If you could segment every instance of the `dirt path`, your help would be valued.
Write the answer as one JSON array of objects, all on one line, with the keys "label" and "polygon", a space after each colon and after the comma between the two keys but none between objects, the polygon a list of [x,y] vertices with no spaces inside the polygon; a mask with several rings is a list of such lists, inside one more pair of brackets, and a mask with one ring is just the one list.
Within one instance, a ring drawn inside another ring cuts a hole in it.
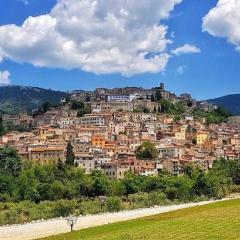
[{"label": "dirt path", "polygon": [[[75,226],[74,225],[74,230],[78,230],[80,229],[103,225],[105,224],[134,219],[147,216],[154,215],[158,214],[191,207],[205,205],[217,201],[205,201],[198,203],[192,203],[177,205],[159,207],[142,209],[127,211],[120,212],[116,213],[107,213],[99,215],[95,215],[83,216],[79,217]],[[54,219],[46,221],[34,223],[25,224],[21,225],[16,225],[6,226],[0,227],[0,240],[30,240],[69,232],[70,228],[67,224],[66,220],[64,219]],[[229,200],[229,198],[227,199],[219,200],[222,201]]]}]

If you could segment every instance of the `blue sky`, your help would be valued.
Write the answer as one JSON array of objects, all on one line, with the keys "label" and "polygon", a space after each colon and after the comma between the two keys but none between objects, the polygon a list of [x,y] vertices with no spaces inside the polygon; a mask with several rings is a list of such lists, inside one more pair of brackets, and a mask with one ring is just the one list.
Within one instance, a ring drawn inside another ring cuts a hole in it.
[{"label": "blue sky", "polygon": [[[93,66],[88,72],[81,70],[83,67],[70,67],[71,70],[62,67],[62,63],[58,66],[52,65],[40,67],[30,61],[18,60],[17,57],[4,57],[0,65],[0,72],[6,71],[10,73],[9,77],[13,85],[27,85],[62,90],[85,89],[93,89],[97,87],[108,87],[139,86],[149,88],[163,82],[169,90],[178,93],[188,92],[198,99],[206,99],[234,93],[240,93],[240,86],[239,82],[240,74],[240,52],[236,51],[237,41],[229,43],[227,36],[219,37],[202,30],[202,18],[207,15],[210,10],[216,7],[217,0],[183,0],[180,4],[176,5],[170,15],[167,19],[161,19],[160,24],[168,27],[166,37],[173,41],[165,47],[168,52],[186,44],[192,45],[201,50],[199,53],[180,54],[179,56],[170,57],[165,67],[157,72],[151,71],[145,73],[137,72],[139,68],[133,70],[135,74],[123,73],[106,73],[101,67],[98,73],[91,73]],[[56,4],[56,0],[29,0],[28,3],[20,0],[1,0],[0,7],[0,26],[11,24],[21,26],[26,19],[31,16],[47,15]],[[148,18],[148,12],[142,18]],[[25,54],[25,49],[21,50],[21,54]],[[208,29],[215,29],[208,25]],[[34,54],[40,54],[35,50]],[[1,48],[1,38],[0,40],[0,50]]]}]

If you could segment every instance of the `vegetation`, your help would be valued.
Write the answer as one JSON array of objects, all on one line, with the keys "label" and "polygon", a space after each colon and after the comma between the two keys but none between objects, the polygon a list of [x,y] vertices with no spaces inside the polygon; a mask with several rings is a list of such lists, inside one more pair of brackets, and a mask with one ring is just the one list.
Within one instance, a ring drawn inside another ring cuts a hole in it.
[{"label": "vegetation", "polygon": [[[209,112],[204,111],[198,108],[193,109],[192,113],[194,118],[197,119],[202,118],[206,118],[206,124],[227,122],[228,121],[228,117],[231,116],[231,113],[227,111],[224,107],[218,107],[217,109]],[[174,104],[170,101],[162,98],[159,98],[159,100],[157,100],[160,104],[161,105],[161,109],[159,109],[159,112],[162,113],[174,115],[174,120],[178,122],[181,118],[182,114],[187,112],[187,107],[183,105],[183,104],[179,102]],[[152,96],[152,101],[156,101],[156,97]]]},{"label": "vegetation", "polygon": [[161,112],[163,113],[175,115],[179,115],[185,113],[187,109],[186,108],[183,104],[179,102],[174,104],[170,102],[171,101],[164,99],[162,99],[159,101],[161,105]]},{"label": "vegetation", "polygon": [[[22,162],[16,152],[16,151],[10,148],[5,148],[0,150],[0,203],[0,224],[13,223],[27,221],[44,218],[45,219],[59,216],[61,211],[63,217],[68,214],[80,214],[95,213],[103,211],[117,211],[121,209],[127,209],[182,202],[196,201],[202,199],[214,198],[218,199],[228,195],[232,191],[236,192],[239,191],[240,175],[240,161],[228,160],[221,159],[215,162],[212,169],[206,173],[201,169],[188,165],[185,167],[183,176],[178,177],[165,173],[161,173],[157,176],[153,177],[149,177],[127,173],[124,179],[120,181],[108,179],[101,171],[94,171],[89,175],[84,174],[84,171],[69,164],[65,164],[59,161],[57,165],[40,165],[28,162]],[[144,158],[153,157],[152,152],[142,150],[140,152]],[[102,207],[99,201],[99,196],[107,196],[106,201]],[[147,143],[147,147],[142,149],[150,149]]]},{"label": "vegetation", "polygon": [[0,169],[2,174],[5,174],[13,176],[17,176],[20,171],[21,171],[22,163],[20,158],[15,150],[11,148],[3,148],[1,149],[0,150]]},{"label": "vegetation", "polygon": [[74,164],[75,156],[73,150],[73,145],[72,147],[70,140],[67,145],[66,158],[66,164],[70,166],[73,166]]},{"label": "vegetation", "polygon": [[239,106],[240,98],[240,94],[231,94],[233,95],[229,95],[214,99],[206,100],[209,102],[215,104],[215,105],[224,107],[224,108],[229,110],[232,114],[236,115],[240,115],[240,104]]},{"label": "vegetation", "polygon": [[78,117],[82,117],[86,114],[90,114],[91,112],[91,110],[87,107],[85,107],[79,110],[78,111],[77,115]]},{"label": "vegetation", "polygon": [[155,98],[153,94],[151,96],[151,102],[155,102]]},{"label": "vegetation", "polygon": [[84,102],[80,101],[72,101],[71,105],[71,109],[77,110],[80,109],[84,108]]},{"label": "vegetation", "polygon": [[155,99],[158,101],[160,101],[162,98],[160,90],[157,90],[155,95]]},{"label": "vegetation", "polygon": [[45,113],[50,110],[50,109],[58,106],[58,104],[56,103],[54,104],[47,101],[48,102],[44,102],[38,109],[38,110],[33,113],[33,116],[41,115]]},{"label": "vegetation", "polygon": [[[174,120],[176,121],[180,120],[180,116],[184,113],[189,112],[189,111],[188,107],[192,107],[191,103],[187,104],[187,106],[180,102],[174,103],[166,99],[162,98],[159,88],[156,92],[155,96],[151,94],[151,101],[154,102],[159,102],[162,108],[158,110],[160,114],[161,113],[169,114],[174,115]],[[219,106],[215,110],[208,112],[206,112],[198,108],[193,109],[192,113],[195,118],[206,118],[207,122],[208,123],[206,124],[227,122],[229,116],[233,115],[227,110],[225,109],[230,109],[230,108],[226,108],[223,106],[228,106],[228,104],[221,104],[223,105],[218,104]],[[240,108],[235,106],[234,110],[239,112]],[[223,99],[228,98],[232,98],[227,96],[228,97],[223,97]],[[215,103],[214,100],[208,102],[212,102]],[[231,102],[231,107],[233,107],[232,104]]]},{"label": "vegetation", "polygon": [[136,156],[140,159],[148,159],[152,160],[157,158],[158,154],[158,150],[157,150],[155,145],[153,143],[149,142],[145,142],[143,143],[139,146],[137,147],[136,152]]},{"label": "vegetation", "polygon": [[5,131],[3,126],[2,117],[0,114],[0,137],[4,135]]},{"label": "vegetation", "polygon": [[195,119],[196,118],[205,118],[207,124],[218,123],[226,122],[228,121],[228,117],[232,115],[222,107],[218,107],[217,109],[210,112],[206,112],[199,109],[195,108],[192,113]]},{"label": "vegetation", "polygon": [[79,231],[75,231],[71,233],[54,236],[44,239],[47,240],[74,240],[78,239],[91,240],[145,240],[149,239],[154,240],[162,239],[167,240],[184,240],[186,239],[203,240],[207,239],[212,240],[218,239],[219,240],[225,240],[240,239],[239,225],[240,219],[240,200],[230,200],[232,201],[227,201],[215,203],[203,206],[180,210],[159,215],[147,217],[139,219],[117,223],[86,229]]},{"label": "vegetation", "polygon": [[30,112],[34,109],[38,109],[42,104],[46,102],[50,102],[53,104],[58,104],[62,97],[63,98],[68,98],[69,94],[64,92],[51,90],[52,89],[44,89],[36,87],[31,87],[11,86],[8,86],[4,87],[0,87],[0,109],[5,111],[5,113],[10,114],[17,114],[26,109],[29,113]]},{"label": "vegetation", "polygon": [[89,114],[91,113],[91,109],[85,105],[85,103],[81,101],[72,101],[71,104],[71,109],[76,110],[78,110],[77,116],[79,117],[83,117],[85,114]]}]

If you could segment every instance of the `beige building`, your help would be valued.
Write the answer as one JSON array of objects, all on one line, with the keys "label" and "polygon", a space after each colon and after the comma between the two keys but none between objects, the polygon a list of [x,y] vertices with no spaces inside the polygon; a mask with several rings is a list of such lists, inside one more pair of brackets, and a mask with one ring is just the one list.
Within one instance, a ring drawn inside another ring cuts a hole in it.
[{"label": "beige building", "polygon": [[163,167],[166,171],[174,175],[180,175],[182,172],[182,167],[178,158],[167,158],[162,161]]},{"label": "beige building", "polygon": [[106,176],[110,178],[111,179],[123,179],[126,172],[130,171],[130,166],[123,166],[119,165],[116,163],[112,163],[110,164],[106,164],[102,166],[102,170]]},{"label": "beige building", "polygon": [[90,174],[95,168],[96,170],[96,162],[93,155],[88,153],[76,153],[75,156],[75,162],[78,166],[79,167],[83,169],[86,174]]},{"label": "beige building", "polygon": [[176,132],[175,130],[175,139],[178,140],[185,140],[186,138],[186,127],[185,126],[181,126]]},{"label": "beige building", "polygon": [[37,147],[29,150],[29,160],[35,161],[40,163],[40,164],[57,162],[59,159],[63,161],[65,161],[65,157],[64,150],[66,150],[62,147]]}]

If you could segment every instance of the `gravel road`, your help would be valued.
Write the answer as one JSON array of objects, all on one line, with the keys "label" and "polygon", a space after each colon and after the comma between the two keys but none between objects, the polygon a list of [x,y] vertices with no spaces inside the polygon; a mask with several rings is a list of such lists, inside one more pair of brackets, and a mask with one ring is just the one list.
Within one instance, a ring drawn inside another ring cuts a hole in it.
[{"label": "gravel road", "polygon": [[[205,201],[197,203],[190,203],[178,205],[167,206],[150,208],[119,212],[117,213],[107,213],[98,215],[94,215],[82,216],[78,218],[77,222],[74,227],[74,230],[77,230],[116,222],[134,219],[142,217],[149,216],[181,209],[197,206],[205,205],[217,201]],[[4,226],[0,227],[0,240],[30,240],[69,232],[70,228],[67,224],[66,219],[54,219],[45,221],[20,225]],[[229,197],[228,199],[219,200],[224,201],[229,200]]]}]

